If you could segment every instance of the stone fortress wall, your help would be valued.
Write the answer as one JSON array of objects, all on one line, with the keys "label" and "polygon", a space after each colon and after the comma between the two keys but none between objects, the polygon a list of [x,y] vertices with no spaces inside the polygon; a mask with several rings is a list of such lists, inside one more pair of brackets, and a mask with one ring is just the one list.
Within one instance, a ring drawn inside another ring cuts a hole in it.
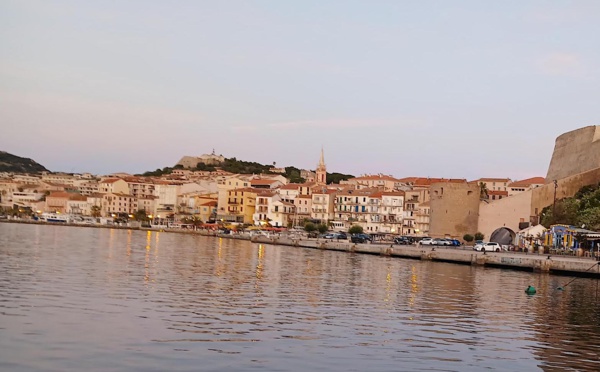
[{"label": "stone fortress wall", "polygon": [[598,184],[600,180],[600,126],[588,126],[560,135],[556,140],[555,147],[546,178],[546,184],[533,190],[531,206],[531,215],[539,219],[542,209],[554,203],[555,183],[556,179],[556,200],[573,196],[583,186]]},{"label": "stone fortress wall", "polygon": [[559,180],[600,168],[600,126],[589,126],[562,134],[556,139],[555,146],[546,178],[546,183],[549,184],[555,180]]},{"label": "stone fortress wall", "polygon": [[466,234],[473,234],[477,232],[480,197],[480,190],[479,185],[466,183],[455,183],[443,182],[432,184],[430,191],[430,236],[435,238],[438,237],[450,237],[461,239]]}]

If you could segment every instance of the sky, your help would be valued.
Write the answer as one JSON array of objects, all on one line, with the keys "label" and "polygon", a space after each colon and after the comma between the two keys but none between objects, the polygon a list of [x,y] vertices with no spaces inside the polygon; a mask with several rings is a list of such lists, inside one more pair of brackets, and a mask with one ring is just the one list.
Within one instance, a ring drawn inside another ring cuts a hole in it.
[{"label": "sky", "polygon": [[0,150],[32,158],[53,171],[106,173],[119,172],[137,173],[175,165],[182,156],[213,152],[243,160],[314,169],[323,147],[328,171],[357,175],[382,173],[400,177],[449,177],[456,178],[505,177],[517,179],[546,175],[557,135],[600,122],[600,21],[600,1],[427,1],[280,1],[58,1],[0,0]]}]

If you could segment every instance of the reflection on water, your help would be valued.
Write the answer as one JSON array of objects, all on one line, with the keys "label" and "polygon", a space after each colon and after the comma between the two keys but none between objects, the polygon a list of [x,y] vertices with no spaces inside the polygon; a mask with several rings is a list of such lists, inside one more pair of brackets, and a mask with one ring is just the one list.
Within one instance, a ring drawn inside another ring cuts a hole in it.
[{"label": "reflection on water", "polygon": [[[259,244],[242,241],[166,233],[34,225],[0,224],[0,370],[18,371],[96,370],[183,371],[242,371],[259,369],[271,371],[379,371],[412,370],[479,371],[485,369],[505,371],[599,370],[600,321],[598,280],[578,279],[561,292],[554,289],[571,278],[465,266]],[[527,296],[523,291],[530,283],[539,289],[536,296]]]}]

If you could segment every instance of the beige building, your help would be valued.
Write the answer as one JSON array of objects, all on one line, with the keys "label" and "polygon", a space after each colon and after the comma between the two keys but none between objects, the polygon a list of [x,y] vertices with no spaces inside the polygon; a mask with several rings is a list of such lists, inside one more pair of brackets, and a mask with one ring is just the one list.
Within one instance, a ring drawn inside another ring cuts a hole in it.
[{"label": "beige building", "polygon": [[542,177],[536,177],[527,179],[513,182],[508,185],[508,196],[512,196],[522,192],[528,191],[535,188],[543,186],[545,183],[545,179]]},{"label": "beige building", "polygon": [[126,214],[127,215],[132,215],[138,211],[137,198],[133,196],[128,194],[118,193],[109,193],[103,195],[102,214],[104,216],[113,216],[113,217]]},{"label": "beige building", "polygon": [[127,182],[122,179],[118,178],[107,178],[99,181],[99,192],[105,194],[110,193],[129,194],[129,188]]},{"label": "beige building", "polygon": [[293,218],[294,226],[300,225],[304,219],[311,219],[312,207],[312,195],[304,195],[302,194],[297,196],[294,200],[295,213]]},{"label": "beige building", "polygon": [[399,180],[389,175],[378,174],[376,175],[366,175],[358,177],[352,178],[346,181],[345,184],[355,185],[356,189],[376,189],[386,191],[391,191],[398,190],[403,183]]},{"label": "beige building", "polygon": [[64,213],[62,214],[67,213],[67,203],[70,197],[75,194],[64,192],[59,192],[53,192],[46,196],[46,206],[44,212]]},{"label": "beige building", "polygon": [[472,182],[476,183],[478,186],[482,183],[485,185],[488,191],[501,191],[508,192],[508,186],[512,181],[508,178],[481,178]]},{"label": "beige building", "polygon": [[320,223],[326,223],[330,220],[334,220],[334,211],[336,193],[338,193],[334,190],[329,190],[325,188],[319,191],[313,190],[312,197],[312,203],[311,219],[316,221]]}]

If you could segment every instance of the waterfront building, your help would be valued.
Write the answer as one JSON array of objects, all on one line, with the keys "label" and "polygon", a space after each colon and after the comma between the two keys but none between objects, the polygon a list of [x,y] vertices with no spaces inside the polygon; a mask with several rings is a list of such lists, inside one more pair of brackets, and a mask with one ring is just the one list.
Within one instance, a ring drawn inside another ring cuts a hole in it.
[{"label": "waterfront building", "polygon": [[222,221],[233,222],[248,224],[253,224],[253,216],[255,212],[257,195],[260,191],[258,189],[248,188],[240,188],[238,189],[228,190],[226,201],[223,207],[224,213],[221,209],[221,204],[219,204],[219,210],[217,214],[217,219]]},{"label": "waterfront building", "polygon": [[311,218],[312,208],[312,195],[306,194],[301,194],[293,199],[294,205],[294,210],[293,223],[295,227],[301,225],[302,221],[306,220]]},{"label": "waterfront building", "polygon": [[132,215],[138,211],[138,205],[137,198],[131,195],[122,193],[108,193],[103,195],[102,210],[103,211],[102,216],[114,216]]},{"label": "waterfront building", "polygon": [[311,196],[312,198],[311,204],[312,208],[311,213],[311,219],[319,223],[327,223],[329,221],[334,219],[335,211],[335,198],[338,190],[327,189],[326,187],[316,187],[313,191]]},{"label": "waterfront building", "polygon": [[67,213],[67,202],[73,194],[66,192],[60,191],[52,192],[46,196],[46,204],[44,212],[59,213]]}]

